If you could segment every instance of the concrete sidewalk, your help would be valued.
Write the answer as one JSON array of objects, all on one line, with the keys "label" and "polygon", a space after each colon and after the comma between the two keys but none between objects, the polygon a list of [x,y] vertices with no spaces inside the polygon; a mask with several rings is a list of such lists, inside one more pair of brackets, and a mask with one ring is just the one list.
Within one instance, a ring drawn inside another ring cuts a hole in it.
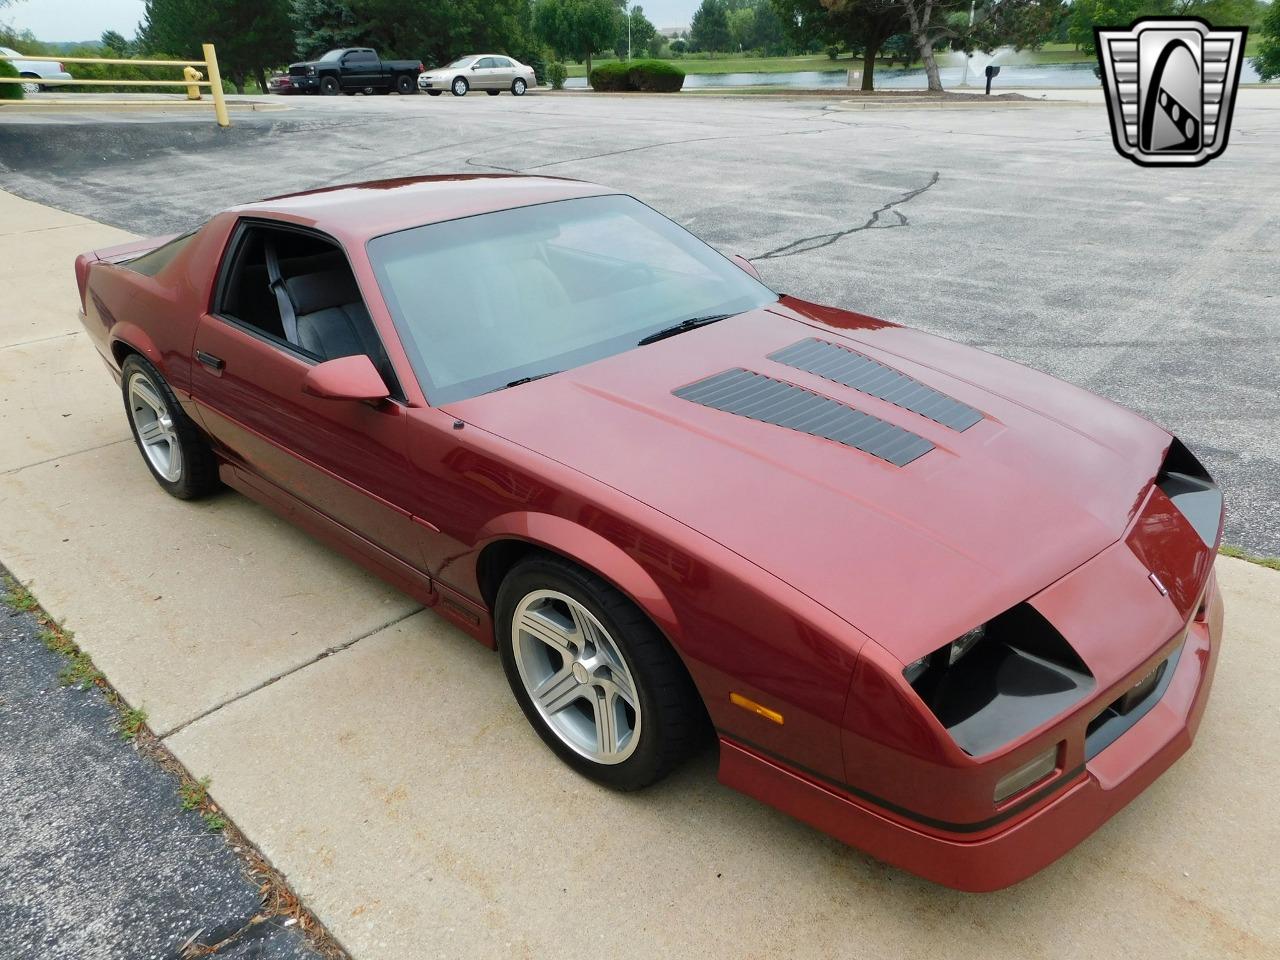
[{"label": "concrete sidewalk", "polygon": [[0,280],[7,292],[0,328],[0,557],[69,628],[125,698],[147,710],[153,727],[196,777],[211,776],[211,794],[354,955],[371,958],[561,956],[1017,957],[1262,958],[1280,955],[1280,826],[1274,800],[1280,781],[1279,689],[1280,575],[1239,561],[1219,560],[1229,624],[1212,701],[1194,749],[1135,803],[1059,863],[1015,888],[988,896],[959,895],[892,870],[716,783],[714,756],[702,757],[656,788],[623,797],[574,776],[543,747],[512,702],[496,657],[416,605],[233,493],[196,505],[171,500],[154,484],[129,440],[118,391],[77,328],[72,258],[78,251],[127,238],[119,231],[0,193]]}]

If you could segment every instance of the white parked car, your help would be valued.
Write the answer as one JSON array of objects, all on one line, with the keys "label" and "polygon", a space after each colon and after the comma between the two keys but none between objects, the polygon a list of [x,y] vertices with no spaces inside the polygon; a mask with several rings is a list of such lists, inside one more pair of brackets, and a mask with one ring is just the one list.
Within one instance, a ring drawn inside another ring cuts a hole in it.
[{"label": "white parked car", "polygon": [[463,57],[445,66],[421,73],[418,78],[418,89],[435,97],[447,90],[457,97],[465,96],[470,89],[483,90],[493,97],[508,89],[513,95],[522,96],[530,86],[536,85],[534,68],[505,55],[480,54]]},{"label": "white parked car", "polygon": [[37,93],[42,86],[55,86],[60,81],[73,79],[71,74],[65,71],[62,63],[22,59],[22,55],[10,48],[0,46],[0,54],[7,58],[23,78],[31,78],[31,82],[22,84],[23,90],[28,93]]}]

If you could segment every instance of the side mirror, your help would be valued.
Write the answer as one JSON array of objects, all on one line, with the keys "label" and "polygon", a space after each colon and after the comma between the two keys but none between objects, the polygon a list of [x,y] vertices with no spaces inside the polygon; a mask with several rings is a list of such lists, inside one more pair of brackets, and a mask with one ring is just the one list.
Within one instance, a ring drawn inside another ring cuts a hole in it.
[{"label": "side mirror", "polygon": [[378,401],[386,399],[389,395],[388,388],[368,356],[361,354],[334,359],[320,363],[311,368],[303,379],[302,391],[309,395],[325,399],[355,401]]},{"label": "side mirror", "polygon": [[763,282],[761,277],[754,265],[745,257],[739,254],[735,254],[728,258],[744,271],[757,280]]}]

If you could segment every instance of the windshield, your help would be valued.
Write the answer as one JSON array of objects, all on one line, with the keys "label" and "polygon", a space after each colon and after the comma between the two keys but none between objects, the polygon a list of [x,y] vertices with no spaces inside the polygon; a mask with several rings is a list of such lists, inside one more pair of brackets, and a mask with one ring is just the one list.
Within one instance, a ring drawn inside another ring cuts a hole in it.
[{"label": "windshield", "polygon": [[469,57],[464,57],[447,64],[441,69],[460,68],[470,65],[477,57],[471,56]]},{"label": "windshield", "polygon": [[337,61],[346,51],[344,47],[339,49],[333,49],[328,51],[318,58],[319,61]]},{"label": "windshield", "polygon": [[553,202],[414,228],[370,240],[368,251],[379,285],[429,403],[440,405],[488,392],[523,378],[563,370],[635,348],[641,338],[689,318],[743,312],[778,300],[776,294],[685,230],[633,198],[615,195]]}]

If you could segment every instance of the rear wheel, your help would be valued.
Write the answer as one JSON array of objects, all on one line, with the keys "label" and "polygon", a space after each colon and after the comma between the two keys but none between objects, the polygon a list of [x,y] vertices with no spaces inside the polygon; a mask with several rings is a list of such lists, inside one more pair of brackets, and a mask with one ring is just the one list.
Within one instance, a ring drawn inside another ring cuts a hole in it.
[{"label": "rear wheel", "polygon": [[519,563],[502,581],[495,608],[499,649],[508,682],[526,717],[542,739],[564,762],[589,778],[616,789],[635,790],[660,779],[688,755],[699,734],[704,716],[696,692],[680,660],[648,618],[613,586],[561,558],[537,554]]},{"label": "rear wheel", "polygon": [[336,77],[330,76],[321,77],[319,87],[321,95],[330,96],[335,96],[339,94],[340,90],[340,86]]},{"label": "rear wheel", "polygon": [[415,80],[407,75],[400,75],[396,81],[396,89],[399,94],[403,96],[416,94],[417,88]]},{"label": "rear wheel", "polygon": [[[34,81],[28,82],[24,82],[19,85],[25,94],[34,94],[40,92],[41,88],[39,83]],[[23,77],[34,77],[37,75],[31,74],[22,74]]]},{"label": "rear wheel", "polygon": [[511,93],[516,96],[522,96],[525,94],[527,87],[526,81],[522,78],[516,78],[513,82],[511,89]]},{"label": "rear wheel", "polygon": [[451,86],[451,90],[454,96],[459,97],[465,96],[469,89],[469,84],[465,77],[456,77]]},{"label": "rear wheel", "polygon": [[159,372],[149,361],[137,354],[131,354],[122,365],[122,389],[126,411],[135,441],[155,479],[168,493],[180,499],[196,499],[212,492],[219,487],[217,462],[207,441],[182,409],[174,393]]}]

